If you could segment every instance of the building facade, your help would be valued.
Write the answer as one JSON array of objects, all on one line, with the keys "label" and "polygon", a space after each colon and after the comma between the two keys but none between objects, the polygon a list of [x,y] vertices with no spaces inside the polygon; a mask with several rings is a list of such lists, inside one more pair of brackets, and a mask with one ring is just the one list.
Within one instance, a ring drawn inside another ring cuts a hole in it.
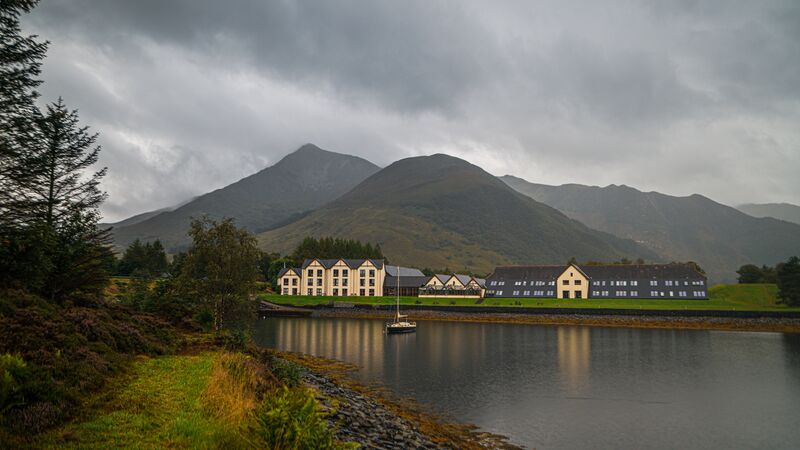
[{"label": "building facade", "polygon": [[570,264],[566,266],[509,266],[497,267],[487,280],[487,295],[497,297],[530,298],[553,298],[566,299],[591,298],[683,299],[708,299],[707,278],[690,265],[684,264],[601,265],[584,265]]},{"label": "building facade", "polygon": [[282,269],[278,276],[279,292],[283,295],[333,296],[383,296],[384,281],[386,274],[383,260],[363,259],[308,259],[303,262],[302,267]]},{"label": "building facade", "polygon": [[485,280],[466,275],[458,274],[447,275],[441,274],[435,274],[427,279],[423,286],[419,290],[419,297],[426,297],[455,298],[482,298],[485,294]]}]

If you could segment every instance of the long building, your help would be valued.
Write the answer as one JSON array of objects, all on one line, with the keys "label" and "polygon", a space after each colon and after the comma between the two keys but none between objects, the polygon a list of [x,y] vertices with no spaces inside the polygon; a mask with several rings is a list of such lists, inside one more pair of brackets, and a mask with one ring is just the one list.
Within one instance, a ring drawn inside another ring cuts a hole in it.
[{"label": "long building", "polygon": [[378,296],[383,295],[383,289],[386,273],[383,260],[379,259],[306,259],[299,268],[286,268],[281,270],[278,275],[278,284],[281,295],[336,296]]},{"label": "long building", "polygon": [[497,267],[487,279],[487,296],[519,298],[556,298],[560,299],[605,298],[674,299],[708,299],[707,278],[691,265],[685,264],[580,265],[570,265],[506,266]]}]

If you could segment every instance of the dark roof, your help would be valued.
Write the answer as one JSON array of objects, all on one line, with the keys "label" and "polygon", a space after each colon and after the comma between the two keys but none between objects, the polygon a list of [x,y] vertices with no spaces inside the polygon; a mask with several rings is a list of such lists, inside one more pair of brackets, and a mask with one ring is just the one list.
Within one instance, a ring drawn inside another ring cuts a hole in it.
[{"label": "dark roof", "polygon": [[586,265],[580,267],[588,277],[592,279],[631,279],[629,280],[654,278],[661,279],[688,279],[703,280],[707,278],[695,270],[693,266],[685,264],[641,264],[621,265],[604,265],[600,266]]},{"label": "dark roof", "polygon": [[298,276],[300,276],[300,269],[298,268],[284,268],[279,271],[277,278],[278,277],[279,278],[286,274],[288,271],[292,271]]},{"label": "dark roof", "polygon": [[[367,259],[305,259],[302,265],[303,270],[310,265],[315,260],[319,262],[324,268],[328,269],[332,267],[341,260],[350,268],[353,269],[357,268],[363,264]],[[383,267],[383,259],[369,259],[375,267],[379,269]]]},{"label": "dark roof", "polygon": [[[430,278],[431,277],[424,276],[400,276],[399,283],[401,288],[407,288],[420,287],[425,285]],[[387,275],[384,279],[384,287],[396,287],[398,282],[396,277]]]},{"label": "dark roof", "polygon": [[554,280],[566,269],[566,265],[532,265],[528,266],[502,266],[496,267],[494,272],[487,278],[494,281],[513,280]]},{"label": "dark roof", "polygon": [[[614,265],[574,265],[575,268],[591,279],[609,279],[630,280],[655,278],[660,279],[689,279],[704,280],[706,277],[695,270],[693,266],[685,264],[618,264]],[[569,267],[567,264],[542,266],[498,266],[488,279],[495,281],[514,280],[554,280]]]},{"label": "dark roof", "polygon": [[[399,267],[400,275],[402,277],[423,277],[424,275],[420,270],[412,268],[403,267]],[[387,264],[385,268],[387,276],[397,276],[398,266],[389,265]]]},{"label": "dark roof", "polygon": [[466,286],[472,279],[472,277],[468,275],[458,274],[454,274],[454,275],[462,284]]}]

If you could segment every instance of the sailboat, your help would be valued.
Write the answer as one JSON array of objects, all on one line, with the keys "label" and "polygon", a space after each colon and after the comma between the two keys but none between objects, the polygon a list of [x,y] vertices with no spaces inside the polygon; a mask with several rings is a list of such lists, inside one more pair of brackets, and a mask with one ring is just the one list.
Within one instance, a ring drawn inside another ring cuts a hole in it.
[{"label": "sailboat", "polygon": [[412,322],[405,320],[408,316],[400,314],[400,303],[399,299],[400,285],[400,269],[398,265],[397,270],[396,304],[396,314],[393,322],[386,322],[386,330],[387,334],[411,333],[416,331],[416,322]]}]

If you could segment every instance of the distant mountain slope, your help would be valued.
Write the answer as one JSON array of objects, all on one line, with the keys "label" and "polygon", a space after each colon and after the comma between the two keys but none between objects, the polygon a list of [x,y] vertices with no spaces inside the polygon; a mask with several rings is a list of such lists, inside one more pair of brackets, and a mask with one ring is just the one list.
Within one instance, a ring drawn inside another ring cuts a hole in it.
[{"label": "distant mountain slope", "polygon": [[754,217],[770,217],[798,224],[800,224],[800,206],[787,203],[769,203],[765,204],[744,204],[736,207],[741,211]]},{"label": "distant mountain slope", "polygon": [[504,176],[502,180],[518,191],[555,208],[593,228],[637,241],[663,256],[667,260],[695,260],[706,270],[713,281],[722,282],[735,280],[735,270],[745,263],[773,264],[800,253],[800,226],[769,218],[755,218],[697,194],[687,197],[676,197],[653,192],[642,192],[630,187],[611,185],[604,188],[574,184],[555,186],[536,184],[511,176]]},{"label": "distant mountain slope", "polygon": [[149,240],[160,239],[168,250],[180,249],[188,244],[189,239],[186,234],[192,217],[208,216],[214,218],[233,217],[238,224],[254,232],[260,232],[293,220],[305,213],[337,198],[377,171],[379,167],[364,159],[323,150],[311,144],[307,144],[285,157],[275,165],[220,189],[198,197],[173,211],[164,212],[132,225],[118,227],[113,230],[115,244],[122,249],[135,239]]},{"label": "distant mountain slope", "polygon": [[612,260],[626,256],[651,258],[656,256],[632,242],[592,230],[547,206],[515,192],[498,179],[475,166],[457,158],[441,154],[430,156],[409,158],[396,162],[370,177],[347,194],[294,223],[262,233],[259,238],[261,247],[273,251],[289,252],[303,237],[330,235],[379,243],[391,262],[418,267],[445,268],[489,273],[495,265],[514,263],[565,263],[572,255],[581,259]]},{"label": "distant mountain slope", "polygon": [[133,225],[149,219],[163,212],[171,211],[195,199],[193,197],[192,199],[186,200],[176,205],[138,214],[117,222],[111,223],[100,223],[97,225],[101,228],[106,228],[111,227],[118,228]]}]

